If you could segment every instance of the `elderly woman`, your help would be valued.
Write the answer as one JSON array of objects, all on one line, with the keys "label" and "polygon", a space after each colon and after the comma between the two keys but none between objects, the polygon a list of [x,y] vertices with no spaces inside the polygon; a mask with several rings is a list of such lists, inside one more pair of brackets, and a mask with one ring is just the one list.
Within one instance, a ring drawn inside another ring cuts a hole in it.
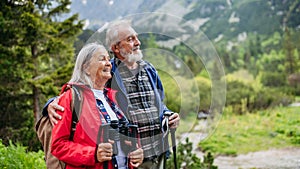
[{"label": "elderly woman", "polygon": [[[102,45],[93,43],[85,46],[79,53],[76,62],[71,80],[63,88],[59,103],[65,108],[64,112],[58,111],[63,118],[53,128],[52,134],[51,153],[66,164],[66,169],[77,168],[89,168],[102,169],[120,168],[124,169],[137,167],[143,162],[143,150],[135,145],[136,149],[128,154],[123,151],[120,145],[126,145],[119,143],[123,140],[104,140],[104,133],[108,131],[101,131],[102,127],[114,121],[128,121],[124,115],[108,97],[107,90],[105,87],[106,82],[111,78],[111,65],[108,53]],[[76,125],[72,126],[74,118],[74,110],[75,108],[77,121]],[[118,154],[113,153],[113,144],[117,144]],[[75,97],[80,101],[77,104]],[[125,143],[130,145],[130,142]],[[70,130],[75,130],[74,132]]]}]

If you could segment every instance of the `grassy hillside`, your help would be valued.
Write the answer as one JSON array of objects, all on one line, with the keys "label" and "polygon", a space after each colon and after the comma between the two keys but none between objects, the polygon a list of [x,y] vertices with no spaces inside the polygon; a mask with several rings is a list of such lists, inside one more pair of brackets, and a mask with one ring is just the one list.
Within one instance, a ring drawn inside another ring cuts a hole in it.
[{"label": "grassy hillside", "polygon": [[199,144],[200,148],[205,151],[210,151],[216,154],[220,154],[233,155],[240,154],[262,150],[266,150],[272,148],[282,148],[286,147],[295,146],[300,147],[300,111],[300,107],[278,107],[278,108],[260,111],[254,114],[239,115],[235,115],[230,112],[232,111],[227,109],[219,123],[217,128],[211,137],[210,137]]}]

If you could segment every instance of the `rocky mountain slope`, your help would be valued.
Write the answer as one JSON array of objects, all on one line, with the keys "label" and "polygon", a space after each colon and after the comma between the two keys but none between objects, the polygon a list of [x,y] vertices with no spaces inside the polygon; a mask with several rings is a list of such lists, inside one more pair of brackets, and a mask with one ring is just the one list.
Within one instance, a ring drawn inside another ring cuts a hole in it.
[{"label": "rocky mountain slope", "polygon": [[207,37],[215,42],[233,40],[242,40],[246,38],[248,34],[258,34],[268,36],[272,35],[276,31],[282,32],[283,28],[288,27],[295,29],[300,29],[300,0],[296,0],[292,1],[288,0],[158,0],[154,1],[144,0],[137,0],[133,1],[129,0],[73,0],[71,7],[72,13],[79,13],[81,18],[87,20],[87,28],[94,29],[98,29],[107,22],[120,18],[128,16],[136,15],[135,20],[138,24],[148,28],[153,27],[162,33],[170,32],[177,37],[187,39],[192,37],[183,36],[192,32],[204,32]]}]

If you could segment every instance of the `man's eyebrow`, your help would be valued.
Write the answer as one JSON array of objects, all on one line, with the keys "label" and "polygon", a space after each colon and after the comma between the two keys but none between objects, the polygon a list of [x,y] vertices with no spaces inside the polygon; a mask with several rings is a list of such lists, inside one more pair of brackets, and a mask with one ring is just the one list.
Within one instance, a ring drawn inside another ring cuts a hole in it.
[{"label": "man's eyebrow", "polygon": [[134,34],[131,34],[126,38],[138,36],[138,34],[136,33],[132,33]]},{"label": "man's eyebrow", "polygon": [[133,35],[130,35],[128,36],[123,40],[126,40],[133,37]]}]

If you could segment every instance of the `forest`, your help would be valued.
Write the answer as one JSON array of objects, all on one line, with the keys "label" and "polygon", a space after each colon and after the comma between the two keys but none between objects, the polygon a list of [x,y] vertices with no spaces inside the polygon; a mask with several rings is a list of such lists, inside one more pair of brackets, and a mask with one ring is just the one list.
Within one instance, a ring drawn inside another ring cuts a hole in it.
[{"label": "forest", "polygon": [[[180,113],[183,124],[202,110],[211,111],[220,115],[225,114],[225,119],[232,117],[236,118],[250,116],[254,117],[262,111],[267,111],[268,116],[286,116],[282,113],[272,114],[273,109],[285,107],[296,102],[300,102],[300,36],[299,17],[293,17],[300,12],[300,1],[292,1],[295,3],[286,4],[288,10],[285,24],[264,34],[249,29],[246,40],[241,42],[237,40],[234,45],[228,46],[229,39],[212,42],[220,59],[221,68],[212,63],[208,66],[187,43],[179,43],[171,48],[159,46],[158,41],[166,38],[154,33],[142,34],[140,38],[145,59],[150,61],[157,68],[162,79],[166,94],[166,104],[172,110]],[[9,151],[22,152],[29,152],[27,163],[15,168],[37,168],[44,167],[42,149],[35,132],[35,122],[40,118],[43,107],[48,99],[58,95],[62,85],[70,79],[75,59],[78,52],[96,30],[90,29],[83,29],[84,20],[79,19],[79,14],[72,14],[62,20],[60,16],[70,12],[71,0],[5,0],[0,2],[0,100],[0,136],[1,140],[0,152],[8,155],[5,163],[1,160],[0,167],[6,167],[13,163],[19,162],[9,162]],[[284,130],[277,126],[273,137],[278,134],[282,134],[290,138],[291,145],[300,146],[299,118],[294,120],[292,129],[288,125]],[[207,142],[199,143],[202,150],[216,154],[235,154],[240,152],[234,151],[227,151]],[[209,24],[204,26],[203,31],[207,33],[208,38],[218,37]],[[184,156],[184,149],[191,152],[191,144],[187,143],[179,148]],[[224,76],[214,77],[211,71],[224,72]],[[194,164],[195,168],[199,167],[193,154],[188,155],[193,157],[189,162]],[[200,14],[192,12],[184,19],[190,19]],[[212,88],[220,95],[227,98],[215,98]],[[210,163],[213,157],[208,153],[206,162]],[[178,68],[178,59],[185,68]],[[20,159],[24,160],[25,156],[17,153]],[[31,166],[34,162],[42,166]],[[218,86],[218,84],[226,84],[226,86]],[[201,5],[194,7],[201,9]],[[222,24],[221,20],[215,24]],[[153,56],[159,55],[159,59]],[[212,105],[216,105],[215,111]],[[13,147],[10,151],[8,147]],[[224,140],[228,142],[233,140]]]}]

